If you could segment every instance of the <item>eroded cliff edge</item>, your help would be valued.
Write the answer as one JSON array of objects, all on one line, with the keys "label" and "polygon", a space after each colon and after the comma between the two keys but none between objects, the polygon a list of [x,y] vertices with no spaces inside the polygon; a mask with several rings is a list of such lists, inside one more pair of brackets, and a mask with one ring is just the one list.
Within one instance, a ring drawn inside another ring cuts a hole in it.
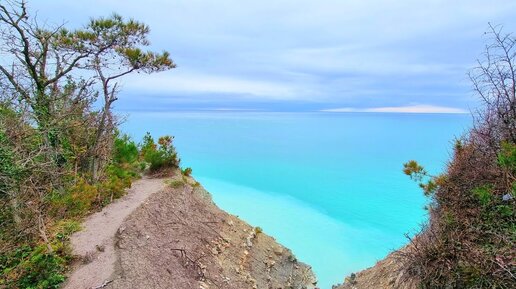
[{"label": "eroded cliff edge", "polygon": [[124,221],[116,236],[116,247],[117,260],[115,266],[116,270],[106,288],[165,288],[188,289],[197,288],[201,289],[216,288],[238,289],[255,288],[281,288],[310,289],[315,288],[316,279],[310,267],[297,261],[291,251],[277,243],[274,239],[239,219],[218,208],[213,202],[209,193],[193,179],[179,174],[170,180],[165,189],[152,195]]},{"label": "eroded cliff edge", "polygon": [[414,289],[418,288],[417,281],[404,275],[404,271],[402,267],[403,262],[402,261],[403,255],[411,249],[409,244],[399,250],[393,252],[373,266],[345,278],[345,282],[342,284],[336,285],[331,289]]}]

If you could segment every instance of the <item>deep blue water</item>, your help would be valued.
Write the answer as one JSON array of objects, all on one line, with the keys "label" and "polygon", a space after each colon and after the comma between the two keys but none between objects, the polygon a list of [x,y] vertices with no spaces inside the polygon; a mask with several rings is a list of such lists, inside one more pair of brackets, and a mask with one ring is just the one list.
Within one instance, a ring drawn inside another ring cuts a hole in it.
[{"label": "deep blue water", "polygon": [[413,234],[426,219],[425,200],[417,185],[402,173],[402,163],[412,159],[417,160],[432,173],[438,173],[444,168],[450,155],[454,137],[463,133],[470,126],[471,117],[464,115],[434,114],[328,113],[173,112],[169,113],[132,113],[122,129],[139,141],[147,130],[156,136],[170,134],[175,136],[175,144],[182,159],[182,165],[192,167],[194,176],[211,192],[216,203],[225,210],[239,216],[254,226],[259,226],[294,252],[298,259],[311,265],[319,278],[321,288],[328,289],[333,284],[342,282],[346,275],[373,265],[391,251],[406,243],[405,233]]}]

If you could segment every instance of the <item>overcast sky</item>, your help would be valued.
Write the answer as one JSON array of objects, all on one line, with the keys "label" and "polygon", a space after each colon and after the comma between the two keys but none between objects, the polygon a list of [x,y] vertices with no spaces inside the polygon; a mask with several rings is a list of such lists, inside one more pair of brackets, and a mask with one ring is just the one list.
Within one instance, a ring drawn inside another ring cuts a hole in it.
[{"label": "overcast sky", "polygon": [[33,0],[28,3],[33,10],[38,12],[38,18],[57,24],[65,21],[72,27],[82,26],[93,16],[108,16],[113,12],[142,21],[151,27],[152,50],[169,50],[178,67],[172,71],[146,76],[139,74],[125,79],[117,109],[123,111],[215,110],[234,109],[280,111],[367,111],[398,110],[410,112],[458,112],[474,108],[477,103],[466,74],[480,55],[487,40],[484,34],[488,27],[488,22],[504,25],[506,32],[516,31],[516,0],[383,0],[265,0],[257,1],[235,0],[202,1],[192,0]]}]

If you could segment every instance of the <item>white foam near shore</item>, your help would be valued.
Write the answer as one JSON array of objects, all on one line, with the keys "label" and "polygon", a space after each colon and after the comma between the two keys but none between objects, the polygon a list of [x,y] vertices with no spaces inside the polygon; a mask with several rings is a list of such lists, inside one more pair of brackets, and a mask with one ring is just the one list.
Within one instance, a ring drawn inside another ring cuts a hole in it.
[{"label": "white foam near shore", "polygon": [[383,241],[391,239],[385,234],[365,225],[361,226],[352,226],[331,217],[305,203],[286,195],[263,192],[250,188],[208,178],[196,177],[213,196],[215,202],[223,209],[238,216],[252,225],[261,227],[268,234],[276,238],[279,242],[292,250],[299,260],[312,266],[319,280],[319,286],[324,289],[330,289],[332,284],[341,283],[346,275],[373,265],[377,260],[378,256],[386,255],[391,247]]}]

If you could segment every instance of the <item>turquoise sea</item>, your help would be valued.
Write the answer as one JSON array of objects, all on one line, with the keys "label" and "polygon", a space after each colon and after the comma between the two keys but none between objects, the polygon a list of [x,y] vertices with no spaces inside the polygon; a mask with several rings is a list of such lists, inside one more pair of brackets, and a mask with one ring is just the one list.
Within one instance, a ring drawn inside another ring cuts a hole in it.
[{"label": "turquoise sea", "polygon": [[293,251],[300,261],[310,264],[318,277],[320,288],[329,289],[334,283],[341,283],[346,275],[373,265],[393,250],[407,243],[405,233],[414,234],[426,220],[425,199],[417,185],[402,173],[402,163],[412,159],[418,160],[432,173],[438,173],[445,167],[450,155],[454,137],[463,133],[470,125],[471,117],[467,115],[438,114],[340,113],[272,113],[250,112],[161,112],[157,113],[130,113],[122,129],[138,141],[148,130],[155,136],[167,134],[175,135],[175,143],[182,160],[182,166],[192,167],[194,176],[213,196],[216,203],[225,210],[242,218],[254,226],[258,226]]}]

